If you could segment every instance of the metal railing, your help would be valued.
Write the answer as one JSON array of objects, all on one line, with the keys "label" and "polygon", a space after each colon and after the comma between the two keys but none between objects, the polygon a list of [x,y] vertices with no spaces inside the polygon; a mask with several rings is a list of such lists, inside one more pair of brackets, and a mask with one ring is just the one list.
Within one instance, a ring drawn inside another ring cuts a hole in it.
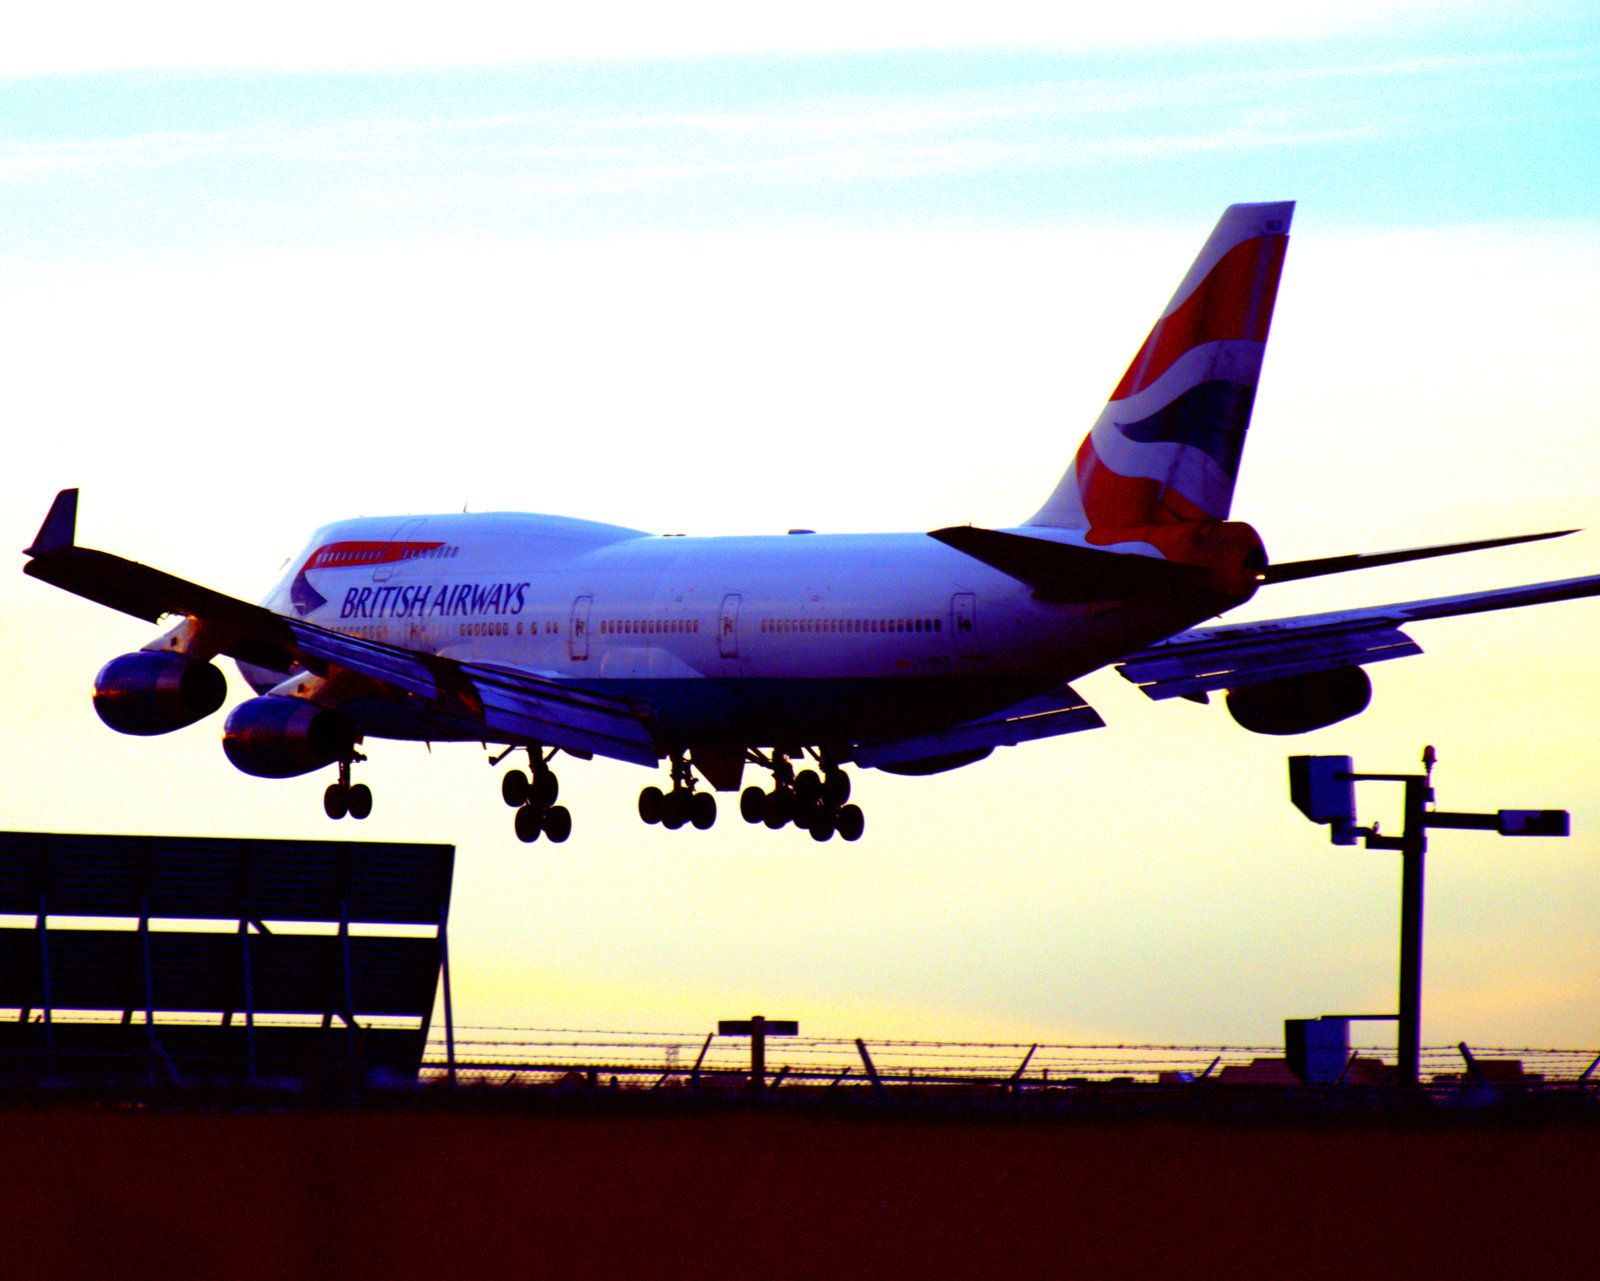
[{"label": "metal railing", "polygon": [[[1150,1084],[1219,1078],[1227,1068],[1243,1069],[1259,1060],[1282,1060],[1282,1045],[973,1042],[829,1037],[782,1037],[765,1042],[767,1080],[815,1084],[870,1083],[965,1085],[1018,1085],[1028,1089],[1081,1084]],[[750,1040],[700,1032],[467,1026],[456,1026],[455,1066],[460,1082],[543,1084],[568,1078],[618,1078],[618,1084],[745,1083],[750,1069]],[[1517,1059],[1527,1084],[1600,1084],[1595,1050],[1528,1047],[1471,1047],[1476,1064]],[[1471,1075],[1459,1046],[1423,1047],[1423,1080]],[[442,1075],[446,1066],[443,1042],[436,1037],[424,1058],[424,1077]],[[1392,1064],[1394,1052],[1362,1047],[1354,1052],[1363,1060]]]}]

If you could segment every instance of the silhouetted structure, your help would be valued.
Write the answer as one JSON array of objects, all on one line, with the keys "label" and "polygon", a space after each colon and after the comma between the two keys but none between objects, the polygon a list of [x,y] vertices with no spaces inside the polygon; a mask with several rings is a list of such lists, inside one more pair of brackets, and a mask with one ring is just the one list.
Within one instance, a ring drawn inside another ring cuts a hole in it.
[{"label": "silhouetted structure", "polygon": [[[0,927],[0,1008],[17,1014],[0,1024],[0,1078],[16,1082],[190,1084],[319,1083],[341,1085],[416,1079],[427,1038],[438,980],[443,973],[450,1068],[454,1068],[446,929],[455,848],[448,845],[87,835],[0,832],[0,915],[33,917],[33,926]],[[431,927],[427,936],[352,933],[352,926]],[[56,923],[59,918],[113,918],[121,928],[101,923]],[[161,928],[175,921],[212,923],[213,929]]]}]

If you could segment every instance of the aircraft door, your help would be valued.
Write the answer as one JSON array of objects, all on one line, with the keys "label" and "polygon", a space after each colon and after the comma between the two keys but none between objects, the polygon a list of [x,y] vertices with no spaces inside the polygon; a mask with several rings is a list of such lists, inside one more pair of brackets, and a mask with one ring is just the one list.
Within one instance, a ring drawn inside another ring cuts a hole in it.
[{"label": "aircraft door", "polygon": [[738,658],[737,623],[741,594],[733,593],[725,596],[721,609],[719,629],[719,653],[724,658]]},{"label": "aircraft door", "polygon": [[586,661],[589,655],[589,618],[592,601],[592,595],[583,595],[574,599],[569,624],[569,655],[573,661]]},{"label": "aircraft door", "polygon": [[976,598],[974,593],[955,593],[951,602],[951,623],[956,651],[959,656],[969,658],[983,657],[977,629]]}]

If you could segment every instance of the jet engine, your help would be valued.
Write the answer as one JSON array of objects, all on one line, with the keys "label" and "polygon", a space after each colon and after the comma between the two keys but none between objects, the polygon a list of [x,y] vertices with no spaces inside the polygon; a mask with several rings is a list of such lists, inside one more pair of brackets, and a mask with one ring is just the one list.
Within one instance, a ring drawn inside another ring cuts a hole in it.
[{"label": "jet engine", "polygon": [[1266,681],[1226,691],[1226,706],[1236,722],[1251,732],[1270,735],[1293,735],[1324,727],[1356,715],[1369,705],[1372,689],[1369,677],[1361,667],[1343,667]]},{"label": "jet engine", "polygon": [[344,714],[297,698],[267,695],[241,702],[228,716],[223,735],[223,748],[230,762],[241,771],[258,777],[285,778],[308,773],[334,762],[349,758],[354,749],[355,731]]},{"label": "jet engine", "polygon": [[171,651],[138,651],[113,658],[96,676],[93,698],[95,710],[105,724],[120,733],[144,736],[163,734],[188,726],[218,710],[226,699],[226,681],[221,671],[210,663]]}]

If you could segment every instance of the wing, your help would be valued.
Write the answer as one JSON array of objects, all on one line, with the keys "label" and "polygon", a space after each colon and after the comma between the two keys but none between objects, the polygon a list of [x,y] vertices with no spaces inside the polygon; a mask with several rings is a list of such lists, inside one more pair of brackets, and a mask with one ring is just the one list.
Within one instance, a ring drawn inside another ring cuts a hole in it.
[{"label": "wing", "polygon": [[152,622],[170,613],[195,618],[206,628],[220,654],[276,671],[304,668],[322,677],[337,669],[358,674],[422,702],[418,710],[459,724],[466,733],[481,733],[485,740],[538,742],[581,754],[598,754],[653,767],[660,761],[650,733],[650,710],[629,701],[601,695],[564,681],[508,665],[457,661],[347,635],[275,613],[125,558],[75,545],[76,490],[64,490],[58,496],[28,555],[24,573],[90,600]]},{"label": "wing", "polygon": [[1407,623],[1600,595],[1600,574],[1525,586],[1266,621],[1192,629],[1129,655],[1116,668],[1153,699],[1184,697],[1202,700],[1209,691],[1238,688],[1291,676],[1379,662],[1423,652],[1401,629]]}]

